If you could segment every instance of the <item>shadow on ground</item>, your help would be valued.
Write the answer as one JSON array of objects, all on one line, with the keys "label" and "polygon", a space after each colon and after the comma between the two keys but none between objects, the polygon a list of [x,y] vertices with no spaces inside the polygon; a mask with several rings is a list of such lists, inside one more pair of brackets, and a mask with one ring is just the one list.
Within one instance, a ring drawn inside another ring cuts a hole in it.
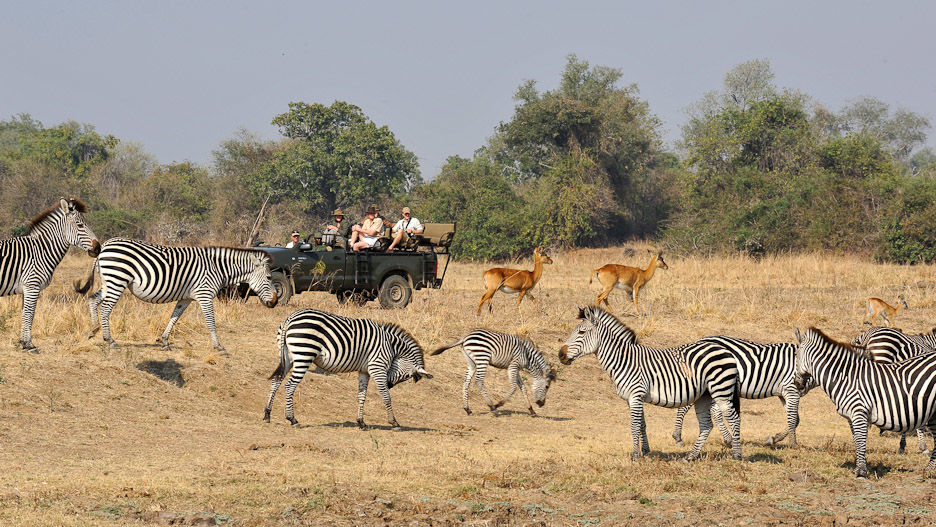
[{"label": "shadow on ground", "polygon": [[164,361],[142,361],[135,366],[140,370],[150,374],[164,381],[174,384],[178,387],[184,387],[185,381],[182,372],[182,365],[177,362],[173,359],[168,359]]}]

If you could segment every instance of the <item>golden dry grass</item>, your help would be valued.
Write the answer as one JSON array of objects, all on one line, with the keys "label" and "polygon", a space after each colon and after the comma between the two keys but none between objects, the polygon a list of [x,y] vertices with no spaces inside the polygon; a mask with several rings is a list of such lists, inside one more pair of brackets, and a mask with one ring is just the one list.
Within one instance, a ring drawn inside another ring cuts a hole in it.
[{"label": "golden dry grass", "polygon": [[[557,350],[574,325],[575,306],[594,302],[598,283],[588,284],[589,271],[606,263],[645,266],[647,253],[639,243],[636,256],[626,258],[621,248],[556,253],[535,291],[540,307],[526,301],[516,315],[512,296],[494,295],[494,314],[473,315],[482,292],[480,263],[452,263],[443,291],[415,291],[413,304],[403,311],[383,311],[374,305],[339,307],[332,295],[305,293],[270,311],[255,301],[216,305],[219,334],[231,357],[214,354],[200,312],[193,306],[174,329],[172,352],[155,345],[173,306],[148,305],[126,294],[116,307],[111,326],[122,349],[113,351],[85,335],[89,328],[86,303],[70,291],[70,282],[86,274],[91,259],[70,254],[41,298],[33,338],[43,353],[33,356],[18,350],[20,297],[0,300],[0,525],[95,525],[210,520],[236,525],[286,525],[415,523],[518,524],[667,524],[864,523],[925,522],[934,510],[932,484],[922,471],[925,460],[917,454],[897,455],[895,436],[869,437],[871,479],[858,481],[852,476],[853,452],[847,424],[820,390],[809,394],[801,403],[800,448],[764,448],[762,440],[786,426],[778,400],[742,401],[743,462],[733,462],[717,434],[711,436],[702,461],[687,464],[678,459],[689,447],[676,447],[670,437],[675,411],[647,406],[651,456],[633,462],[627,408],[593,357],[562,368],[538,419],[527,416],[522,396],[516,395],[499,417],[489,414],[474,386],[471,393],[472,417],[460,410],[464,360],[457,349],[426,360],[435,379],[401,385],[391,391],[397,418],[407,430],[390,432],[379,396],[372,386],[365,410],[368,432],[353,427],[356,410],[356,375],[308,375],[297,391],[296,413],[302,427],[294,430],[284,418],[283,394],[278,395],[271,424],[260,423],[276,359],[275,332],[280,322],[297,307],[310,307],[397,323],[411,331],[427,350],[458,338],[477,326],[529,336],[554,364]],[[932,328],[934,267],[883,265],[817,253],[771,257],[757,263],[741,257],[687,258],[667,256],[669,271],[659,271],[640,295],[645,317],[623,317],[647,345],[668,346],[711,334],[728,334],[764,341],[789,341],[794,326],[816,325],[843,339],[859,332],[864,297],[905,295],[910,309],[899,313],[898,325],[914,332]],[[491,392],[504,393],[506,374],[497,370],[489,376]],[[683,434],[688,444],[698,431],[692,415]],[[615,290],[609,300],[619,313],[625,295]]]}]

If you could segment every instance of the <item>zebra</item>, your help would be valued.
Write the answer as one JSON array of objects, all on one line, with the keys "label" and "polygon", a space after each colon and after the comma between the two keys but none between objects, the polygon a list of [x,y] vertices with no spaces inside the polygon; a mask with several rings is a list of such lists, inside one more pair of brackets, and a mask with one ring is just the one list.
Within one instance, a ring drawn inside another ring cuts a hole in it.
[{"label": "zebra", "polygon": [[405,330],[397,325],[340,316],[328,312],[310,309],[301,309],[288,316],[280,326],[277,335],[277,344],[279,351],[279,364],[271,376],[271,389],[263,420],[269,422],[275,394],[287,373],[292,372],[285,385],[286,401],[286,419],[294,426],[300,426],[294,416],[293,393],[312,363],[325,371],[337,373],[358,372],[358,406],[357,425],[366,430],[363,414],[368,382],[372,378],[387,408],[389,422],[394,430],[401,429],[393,413],[389,392],[390,388],[410,378],[417,382],[423,377],[433,378],[424,368],[423,350],[417,341]]},{"label": "zebra", "polygon": [[[801,393],[794,384],[796,345],[791,343],[762,344],[738,338],[722,336],[713,336],[702,339],[698,342],[711,342],[726,348],[734,355],[738,365],[740,384],[740,397],[748,399],[760,399],[777,396],[785,407],[787,418],[787,429],[769,438],[764,442],[768,445],[777,444],[789,435],[791,446],[797,446],[796,429],[799,423],[798,407],[800,398],[806,393]],[[681,445],[681,435],[683,420],[689,408],[686,406],[679,408],[672,437]],[[731,435],[725,426],[717,406],[712,405],[712,416],[717,424],[726,443],[730,443]]]},{"label": "zebra", "polygon": [[[219,342],[215,326],[213,300],[222,288],[246,281],[268,308],[277,304],[277,295],[271,284],[270,257],[260,250],[226,247],[171,247],[143,241],[123,238],[111,238],[104,243],[85,284],[75,283],[75,291],[85,295],[94,281],[95,271],[99,271],[102,287],[89,297],[89,304],[92,328],[88,336],[93,337],[102,327],[104,340],[113,348],[118,348],[110,333],[109,319],[113,308],[125,289],[129,289],[138,299],[153,303],[177,302],[165,331],[157,340],[165,351],[169,349],[169,336],[173,327],[194,299],[200,306],[210,333],[213,347],[223,355],[229,355]],[[100,328],[98,324],[98,308],[100,312]]]},{"label": "zebra", "polygon": [[72,245],[86,251],[93,257],[97,256],[102,247],[82,215],[88,211],[86,205],[78,199],[61,198],[59,202],[42,212],[31,221],[27,235],[0,241],[0,296],[23,294],[22,324],[19,343],[24,351],[38,354],[38,349],[31,341],[31,331],[39,293],[50,284],[54,271]]},{"label": "zebra", "polygon": [[[936,343],[933,332],[916,335],[907,335],[898,329],[887,327],[873,327],[863,332],[853,339],[852,346],[863,350],[874,362],[883,363],[895,363],[919,355],[934,352]],[[925,455],[929,454],[926,444],[926,435],[923,429],[917,429],[918,448]],[[901,433],[898,453],[905,453],[906,441],[906,433]]]},{"label": "zebra", "polygon": [[[521,370],[529,372],[533,377],[532,392],[536,404],[541,408],[545,403],[545,397],[551,383],[556,377],[555,369],[551,367],[532,342],[516,336],[480,329],[476,329],[460,340],[435,350],[430,355],[437,355],[447,350],[461,345],[468,369],[466,373],[463,389],[464,409],[468,415],[472,415],[468,400],[468,391],[473,376],[490,410],[494,411],[507,402],[519,388],[526,398],[530,415],[536,415],[519,374]],[[507,369],[511,388],[510,393],[498,403],[494,403],[487,393],[484,383],[485,373],[489,365],[501,369]]]},{"label": "zebra", "polygon": [[[799,344],[797,349],[795,382],[800,386],[811,378],[829,395],[839,414],[849,420],[856,452],[855,474],[859,477],[866,477],[868,473],[866,461],[866,441],[869,425],[873,424],[883,429],[905,432],[923,427],[936,433],[936,354],[920,355],[898,363],[883,364],[877,363],[847,343],[835,341],[816,328],[809,328],[803,336],[797,327],[796,334]],[[932,449],[926,470],[936,469],[936,449]]]},{"label": "zebra", "polygon": [[610,376],[619,396],[625,399],[630,407],[633,442],[633,457],[640,457],[650,451],[646,431],[643,409],[644,402],[671,408],[695,404],[696,414],[700,424],[700,435],[686,459],[698,458],[702,448],[713,427],[710,412],[713,401],[720,406],[731,427],[732,455],[733,459],[741,459],[740,430],[740,417],[738,411],[738,368],[734,356],[722,345],[715,341],[700,341],[664,349],[652,348],[638,344],[635,334],[612,314],[596,306],[579,309],[579,323],[559,352],[560,361],[567,365],[582,356],[593,353]]}]

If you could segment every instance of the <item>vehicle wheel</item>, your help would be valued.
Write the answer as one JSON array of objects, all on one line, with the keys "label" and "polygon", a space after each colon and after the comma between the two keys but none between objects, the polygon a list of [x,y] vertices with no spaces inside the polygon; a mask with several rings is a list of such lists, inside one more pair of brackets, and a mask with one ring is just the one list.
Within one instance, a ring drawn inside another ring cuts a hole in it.
[{"label": "vehicle wheel", "polygon": [[398,275],[390,275],[381,285],[379,295],[379,299],[381,307],[386,309],[391,308],[397,309],[404,308],[409,304],[412,294],[412,290],[408,281],[405,277]]},{"label": "vehicle wheel", "polygon": [[278,304],[286,305],[291,297],[293,292],[290,280],[284,273],[277,271],[271,273],[271,280],[273,288],[277,295],[278,299]]}]

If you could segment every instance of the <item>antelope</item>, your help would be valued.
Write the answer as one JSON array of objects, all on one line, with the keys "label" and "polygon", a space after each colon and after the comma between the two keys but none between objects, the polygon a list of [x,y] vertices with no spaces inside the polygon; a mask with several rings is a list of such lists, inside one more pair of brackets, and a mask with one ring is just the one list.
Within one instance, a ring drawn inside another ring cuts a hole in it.
[{"label": "antelope", "polygon": [[535,247],[534,252],[534,267],[532,271],[521,270],[506,268],[494,268],[484,271],[483,279],[486,289],[480,300],[476,315],[480,315],[481,309],[485,302],[489,302],[489,312],[493,311],[492,297],[499,290],[508,294],[519,294],[516,306],[518,313],[521,302],[526,295],[538,306],[535,297],[528,292],[537,284],[542,275],[544,263],[549,264],[553,263],[551,259],[541,247]]},{"label": "antelope", "polygon": [[[909,309],[902,294],[898,296],[898,302],[896,308],[890,305],[881,299],[874,297],[867,298],[867,310],[862,320],[862,324],[868,323],[874,325],[875,319],[879,313],[883,318],[887,327],[891,327],[894,319],[902,307]],[[870,322],[867,320],[870,315]]]},{"label": "antelope", "polygon": [[597,303],[599,307],[603,301],[611,311],[607,298],[615,286],[631,293],[631,300],[638,315],[640,315],[638,304],[638,292],[653,276],[657,268],[665,270],[668,266],[663,259],[661,250],[655,253],[648,250],[651,257],[650,261],[645,269],[623,265],[609,264],[594,270],[589,281],[590,285],[595,276],[605,288],[597,295]]}]

